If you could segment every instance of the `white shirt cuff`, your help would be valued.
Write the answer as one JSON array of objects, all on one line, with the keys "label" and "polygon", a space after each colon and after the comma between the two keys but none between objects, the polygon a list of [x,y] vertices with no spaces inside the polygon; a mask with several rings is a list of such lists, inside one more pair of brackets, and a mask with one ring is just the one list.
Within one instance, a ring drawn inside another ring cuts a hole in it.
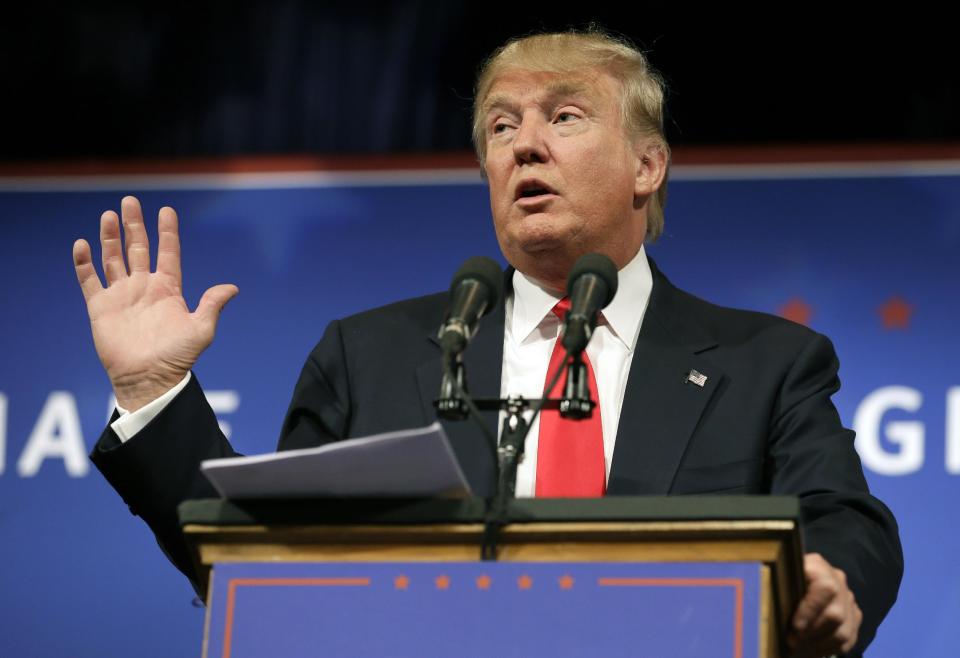
[{"label": "white shirt cuff", "polygon": [[185,388],[192,374],[188,372],[186,376],[175,386],[162,395],[136,411],[130,412],[117,405],[117,411],[121,414],[118,419],[111,423],[111,427],[122,443],[126,442],[145,427],[151,421]]}]

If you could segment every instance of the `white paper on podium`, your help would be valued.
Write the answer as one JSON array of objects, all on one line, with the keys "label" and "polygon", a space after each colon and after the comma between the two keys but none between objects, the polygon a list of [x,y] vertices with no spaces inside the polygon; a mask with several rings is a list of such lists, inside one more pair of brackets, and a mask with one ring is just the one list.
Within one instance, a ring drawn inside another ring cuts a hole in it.
[{"label": "white paper on podium", "polygon": [[458,463],[443,429],[438,421],[428,427],[394,432],[336,442],[315,448],[300,449],[262,455],[204,460],[200,468],[223,498],[231,499],[270,498],[354,497],[442,497],[463,498],[471,496],[469,485]]}]

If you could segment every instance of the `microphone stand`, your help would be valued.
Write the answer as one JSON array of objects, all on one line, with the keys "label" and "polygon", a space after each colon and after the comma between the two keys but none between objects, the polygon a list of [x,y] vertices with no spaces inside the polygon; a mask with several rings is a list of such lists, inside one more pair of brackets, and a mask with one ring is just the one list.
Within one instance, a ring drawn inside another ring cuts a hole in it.
[{"label": "microphone stand", "polygon": [[440,418],[451,420],[462,420],[467,418],[470,410],[467,402],[469,396],[464,368],[462,352],[449,354],[445,352],[443,356],[443,371],[439,397],[434,403]]},{"label": "microphone stand", "polygon": [[590,397],[589,382],[587,369],[582,357],[582,352],[577,352],[572,355],[568,352],[568,357],[572,357],[568,366],[563,398],[561,398],[560,409],[561,416],[580,420],[590,417],[595,404]]},{"label": "microphone stand", "polygon": [[[496,494],[487,500],[481,555],[481,560],[492,561],[497,560],[497,548],[500,529],[508,522],[507,511],[509,503],[515,496],[517,468],[524,455],[525,443],[531,424],[542,409],[557,409],[563,417],[579,420],[590,417],[596,404],[590,397],[586,367],[579,352],[572,355],[568,352],[565,361],[567,366],[558,368],[545,390],[548,394],[554,389],[561,374],[566,370],[567,376],[563,398],[526,399],[520,396],[473,400],[467,390],[462,358],[459,354],[445,361],[440,397],[434,403],[440,417],[449,420],[462,420],[469,416],[475,420],[496,448],[493,459],[497,480]],[[499,441],[496,440],[483,422],[480,412],[490,410],[507,411]],[[532,407],[533,412],[529,424],[522,414]]]}]

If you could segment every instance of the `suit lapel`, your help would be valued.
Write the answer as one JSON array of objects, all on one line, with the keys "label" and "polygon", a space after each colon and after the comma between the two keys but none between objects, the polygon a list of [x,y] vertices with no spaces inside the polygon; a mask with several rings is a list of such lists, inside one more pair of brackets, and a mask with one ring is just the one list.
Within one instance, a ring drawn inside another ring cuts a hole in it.
[{"label": "suit lapel", "polygon": [[[723,372],[700,354],[717,343],[697,325],[695,319],[683,316],[678,307],[680,294],[650,260],[654,281],[650,302],[638,339],[631,365],[620,417],[607,492],[612,495],[663,495],[668,493],[690,438],[710,400],[724,376]],[[687,380],[692,370],[706,376],[701,385]]]}]

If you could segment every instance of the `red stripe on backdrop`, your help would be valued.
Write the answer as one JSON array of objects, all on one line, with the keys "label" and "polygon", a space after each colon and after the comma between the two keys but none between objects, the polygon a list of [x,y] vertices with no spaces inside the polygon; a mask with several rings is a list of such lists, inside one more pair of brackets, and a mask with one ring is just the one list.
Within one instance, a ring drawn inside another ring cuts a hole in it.
[{"label": "red stripe on backdrop", "polygon": [[[190,158],[126,159],[91,159],[0,163],[0,177],[122,175],[328,171],[334,172],[439,169],[470,169],[478,167],[476,156],[471,151],[435,154],[373,155],[357,156],[292,155]],[[807,144],[727,145],[687,147],[679,146],[673,149],[673,165],[727,165],[797,163],[855,163],[917,161],[945,161],[960,160],[960,142],[952,143]]]}]

